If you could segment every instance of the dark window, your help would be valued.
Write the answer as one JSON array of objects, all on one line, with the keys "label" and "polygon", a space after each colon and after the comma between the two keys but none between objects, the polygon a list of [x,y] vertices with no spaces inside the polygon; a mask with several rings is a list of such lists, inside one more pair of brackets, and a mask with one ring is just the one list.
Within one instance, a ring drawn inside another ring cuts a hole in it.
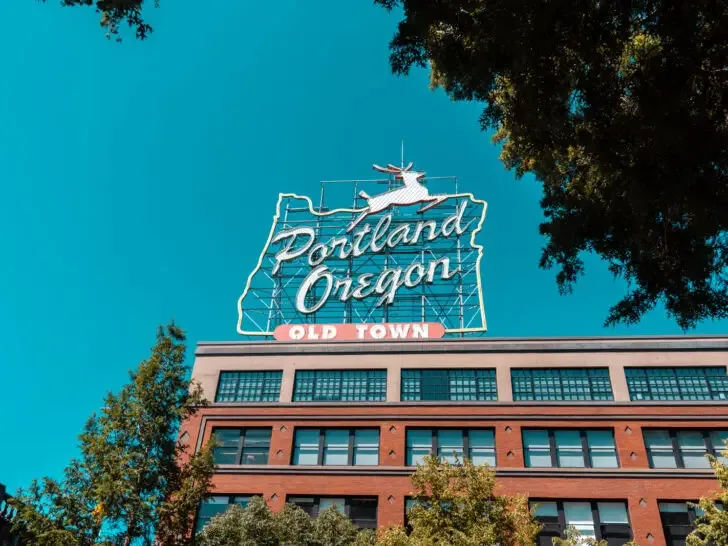
[{"label": "dark window", "polygon": [[289,496],[287,502],[299,506],[311,516],[316,517],[323,510],[333,505],[342,513],[348,516],[355,525],[362,529],[376,529],[377,523],[377,498],[359,497],[328,497],[306,496]]},{"label": "dark window", "polygon": [[531,502],[531,506],[535,508],[535,516],[544,527],[539,535],[539,545],[548,546],[552,545],[552,537],[560,537],[565,538],[565,531],[570,526],[574,526],[583,538],[593,538],[597,540],[606,540],[609,546],[621,546],[632,538],[632,532],[629,522],[627,506],[626,502],[604,501],[556,501],[545,500]]},{"label": "dark window", "polygon": [[453,463],[457,460],[462,461],[465,456],[477,465],[487,464],[494,467],[496,463],[494,440],[494,431],[490,429],[411,429],[407,428],[406,457],[407,465],[413,466],[423,461],[425,456],[435,452],[442,459]]},{"label": "dark window", "polygon": [[599,430],[567,429],[523,429],[523,439],[525,467],[617,468],[619,464],[612,430],[605,429]]},{"label": "dark window", "polygon": [[594,368],[524,369],[518,368],[511,370],[513,397],[514,401],[570,401],[613,400],[613,393],[607,368]]},{"label": "dark window", "polygon": [[265,371],[263,372],[221,372],[219,380],[216,402],[279,402],[282,371]]},{"label": "dark window", "polygon": [[379,465],[379,429],[336,429],[296,429],[292,465],[339,465],[350,466]]},{"label": "dark window", "polygon": [[207,497],[203,500],[198,510],[196,526],[196,532],[200,532],[210,521],[213,517],[226,511],[231,506],[236,504],[244,508],[247,506],[250,500],[253,495],[216,495]]},{"label": "dark window", "polygon": [[644,429],[643,434],[649,462],[651,468],[712,468],[706,455],[711,454],[726,462],[721,455],[725,448],[725,442],[728,438],[728,431],[722,430],[700,430]]},{"label": "dark window", "polygon": [[725,367],[686,367],[670,368],[651,367],[647,368],[626,368],[625,372],[631,400],[687,400],[728,400],[728,378]]},{"label": "dark window", "polygon": [[[662,524],[667,546],[685,546],[686,542],[686,537],[694,530],[694,526],[697,518],[701,517],[704,513],[699,507],[693,506],[687,502],[668,501],[658,503]],[[722,509],[722,505],[718,504],[718,509]]]},{"label": "dark window", "polygon": [[386,401],[386,370],[322,370],[320,371],[297,371],[295,377],[295,384],[293,396],[293,402],[308,401]]},{"label": "dark window", "polygon": [[213,451],[215,464],[242,465],[251,464],[267,464],[271,437],[271,428],[259,429],[247,429],[217,428],[212,431],[217,444]]},{"label": "dark window", "polygon": [[406,369],[401,371],[401,401],[438,401],[442,400],[451,401],[493,401],[497,400],[496,374],[494,369]]}]

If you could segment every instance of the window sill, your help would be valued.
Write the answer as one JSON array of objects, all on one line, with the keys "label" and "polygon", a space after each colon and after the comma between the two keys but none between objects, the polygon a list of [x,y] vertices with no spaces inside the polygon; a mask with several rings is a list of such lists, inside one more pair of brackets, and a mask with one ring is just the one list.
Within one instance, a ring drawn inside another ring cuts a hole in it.
[{"label": "window sill", "polygon": [[[669,470],[655,469],[626,469],[622,468],[612,469],[577,468],[504,468],[492,467],[500,477],[535,478],[551,477],[560,478],[578,477],[583,478],[652,479],[692,479],[697,478],[715,480],[715,476],[713,470],[695,469],[673,469]],[[334,475],[409,476],[418,468],[414,466],[332,466],[276,465],[220,465],[216,467],[216,474],[267,474]]]}]

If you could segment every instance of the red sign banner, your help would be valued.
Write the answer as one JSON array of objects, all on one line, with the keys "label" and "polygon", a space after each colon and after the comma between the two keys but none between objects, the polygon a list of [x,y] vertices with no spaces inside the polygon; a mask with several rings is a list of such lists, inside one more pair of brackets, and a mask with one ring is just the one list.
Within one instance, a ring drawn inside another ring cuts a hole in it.
[{"label": "red sign banner", "polygon": [[356,341],[371,341],[413,339],[431,339],[443,337],[445,330],[442,324],[436,322],[414,323],[384,323],[362,324],[291,324],[278,326],[274,331],[275,339],[281,341],[337,341],[341,340]]}]

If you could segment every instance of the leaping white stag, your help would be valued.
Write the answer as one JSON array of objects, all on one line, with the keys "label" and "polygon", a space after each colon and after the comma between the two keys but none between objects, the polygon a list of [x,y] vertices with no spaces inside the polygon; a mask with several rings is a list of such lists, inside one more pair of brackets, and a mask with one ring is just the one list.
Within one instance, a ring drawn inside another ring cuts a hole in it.
[{"label": "leaping white stag", "polygon": [[359,192],[359,196],[367,200],[368,206],[364,208],[358,217],[348,227],[347,232],[351,232],[367,216],[381,212],[394,205],[403,206],[424,203],[428,203],[417,212],[424,212],[446,200],[448,196],[440,195],[430,195],[428,189],[419,181],[425,176],[425,172],[412,171],[413,164],[411,161],[406,167],[402,168],[389,164],[385,167],[373,165],[374,170],[385,173],[394,174],[396,179],[403,181],[403,186],[375,196],[370,196],[364,191]]}]

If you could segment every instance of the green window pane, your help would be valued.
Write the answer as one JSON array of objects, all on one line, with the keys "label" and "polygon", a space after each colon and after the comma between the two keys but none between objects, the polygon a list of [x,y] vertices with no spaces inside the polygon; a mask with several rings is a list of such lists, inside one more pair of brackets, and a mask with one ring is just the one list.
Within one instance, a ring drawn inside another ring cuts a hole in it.
[{"label": "green window pane", "polygon": [[280,397],[280,389],[282,374],[281,370],[271,372],[221,372],[216,399],[217,402],[278,402]]},{"label": "green window pane", "polygon": [[559,515],[558,510],[558,506],[556,502],[538,502],[534,503],[530,503],[532,509],[534,507],[534,515],[539,518],[545,517],[554,518],[554,517],[558,518]]},{"label": "green window pane", "polygon": [[559,467],[568,467],[583,468],[585,464],[581,439],[580,431],[576,430],[558,430],[554,432],[557,458],[557,463]]},{"label": "green window pane", "polygon": [[229,503],[229,496],[211,496],[204,499],[201,504],[198,512],[197,525],[197,532],[201,531],[211,520],[216,515],[223,513],[227,510]]},{"label": "green window pane", "polygon": [[469,457],[473,464],[478,465],[488,464],[490,466],[495,466],[496,462],[494,442],[494,432],[491,430],[469,430],[468,434],[469,442],[469,448],[470,452]]},{"label": "green window pane", "polygon": [[497,390],[495,369],[429,369],[423,370],[409,369],[401,371],[401,400],[406,401],[463,401],[480,400],[484,401],[497,400]]},{"label": "green window pane", "polygon": [[626,504],[622,502],[598,502],[597,504],[600,524],[629,524],[629,521]]},{"label": "green window pane", "polygon": [[322,371],[297,371],[295,377],[293,401],[386,401],[386,370],[324,370]]},{"label": "green window pane", "polygon": [[320,498],[319,513],[324,510],[333,506],[338,511],[342,514],[346,513],[345,512],[345,498]]},{"label": "green window pane", "polygon": [[618,468],[618,462],[613,432],[606,430],[586,430],[588,450],[592,468]]},{"label": "green window pane", "polygon": [[327,429],[324,434],[324,446],[323,465],[348,465],[349,430],[345,429]]},{"label": "green window pane", "polygon": [[651,468],[677,468],[677,462],[673,450],[672,441],[668,432],[664,430],[645,430],[643,433],[644,439],[648,454],[649,463]]},{"label": "green window pane", "polygon": [[245,431],[243,445],[242,464],[267,464],[269,452],[271,433],[271,429],[250,429]]},{"label": "green window pane", "polygon": [[432,430],[425,430],[413,429],[407,431],[407,449],[406,451],[407,465],[412,466],[423,463],[425,456],[431,454],[433,442],[433,434]]},{"label": "green window pane", "polygon": [[217,446],[213,448],[213,456],[215,463],[220,465],[227,464],[238,464],[237,456],[241,433],[241,429],[216,429],[214,432],[214,438]]},{"label": "green window pane", "polygon": [[710,468],[710,463],[706,456],[707,451],[701,431],[678,431],[677,438],[679,447],[685,468]]},{"label": "green window pane", "polygon": [[595,538],[595,525],[591,508],[591,503],[587,502],[564,502],[564,513],[567,526],[574,526],[582,538]]},{"label": "green window pane", "polygon": [[318,465],[319,440],[320,434],[319,429],[300,429],[296,431],[295,440],[293,462],[294,465]]},{"label": "green window pane", "polygon": [[353,465],[378,465],[379,461],[379,430],[373,429],[360,429],[355,431],[354,438],[354,442]]},{"label": "green window pane", "polygon": [[523,430],[523,437],[525,456],[525,465],[528,467],[552,467],[552,462],[548,430]]},{"label": "green window pane", "polygon": [[663,368],[627,368],[625,372],[631,400],[693,400],[697,401],[708,400],[728,400],[728,378],[725,367],[691,367]]},{"label": "green window pane", "polygon": [[536,369],[511,369],[511,376],[514,400],[519,401],[535,400],[540,401],[572,401],[613,400],[613,395],[608,370],[599,368],[563,368],[557,369],[540,368]]},{"label": "green window pane", "polygon": [[715,454],[718,458],[723,464],[727,464],[728,460],[723,454],[728,448],[727,441],[728,443],[728,431],[711,431],[710,434],[711,441]]},{"label": "green window pane", "polygon": [[458,462],[462,463],[463,459],[463,437],[463,430],[449,429],[443,429],[438,431],[438,457],[452,464]]}]

